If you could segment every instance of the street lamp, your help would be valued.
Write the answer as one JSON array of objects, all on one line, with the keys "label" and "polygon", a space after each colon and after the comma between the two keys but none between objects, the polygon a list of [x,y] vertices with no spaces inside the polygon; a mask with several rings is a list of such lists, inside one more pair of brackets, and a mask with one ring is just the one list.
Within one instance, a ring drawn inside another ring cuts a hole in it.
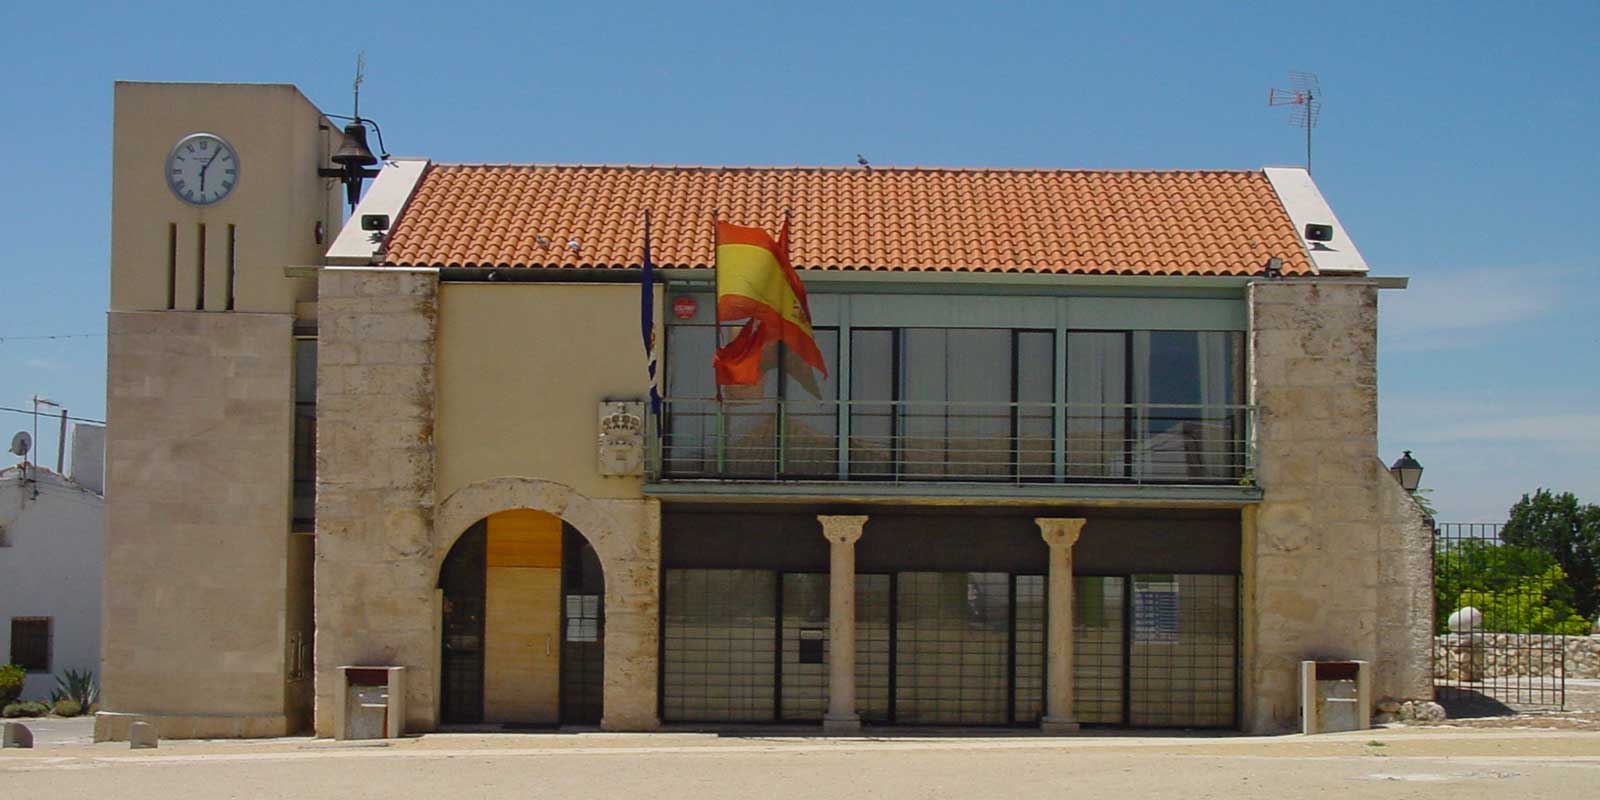
[{"label": "street lamp", "polygon": [[1405,450],[1402,457],[1396,460],[1389,468],[1390,472],[1407,492],[1415,492],[1418,488],[1423,470],[1423,466],[1413,458],[1410,450]]}]

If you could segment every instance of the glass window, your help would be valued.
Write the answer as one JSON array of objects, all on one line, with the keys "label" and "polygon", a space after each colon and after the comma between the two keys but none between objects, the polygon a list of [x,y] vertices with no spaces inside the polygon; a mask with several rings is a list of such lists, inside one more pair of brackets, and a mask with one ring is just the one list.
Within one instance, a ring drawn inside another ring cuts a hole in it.
[{"label": "glass window", "polygon": [[[837,330],[817,328],[813,334],[828,370],[825,377],[787,348],[771,347],[762,383],[750,387],[725,387],[719,404],[713,369],[715,326],[674,324],[667,329],[666,396],[669,400],[663,456],[668,474],[725,474],[751,477],[834,474],[837,469]],[[739,333],[739,326],[723,326],[722,342],[730,342]],[[780,437],[779,413],[780,399],[785,409]],[[782,352],[781,384],[778,358]]]},{"label": "glass window", "polygon": [[1230,726],[1235,723],[1235,679],[1237,644],[1237,577],[1225,575],[1135,575],[1132,580],[1132,633],[1129,651],[1129,684],[1130,725],[1151,727]]},{"label": "glass window", "polygon": [[310,531],[314,525],[316,468],[317,339],[295,339],[294,344],[295,398],[293,476],[293,521],[296,531]]},{"label": "glass window", "polygon": [[1016,453],[1019,475],[1024,478],[1044,478],[1053,475],[1054,429],[1054,333],[1047,331],[1019,331],[1016,335],[1016,370],[1017,432]]},{"label": "glass window", "polygon": [[1068,337],[1067,370],[1067,397],[1066,474],[1075,477],[1116,478],[1125,475],[1126,421],[1128,417],[1126,367],[1128,334],[1124,332],[1069,332]]},{"label": "glass window", "polygon": [[851,477],[886,480],[894,477],[895,440],[894,436],[896,369],[896,331],[883,329],[856,329],[851,332],[851,414],[849,452]]},{"label": "glass window", "polygon": [[776,631],[777,574],[769,571],[747,570],[668,569],[664,573],[663,646],[663,717],[673,721],[768,721],[775,717],[776,665],[774,639]]},{"label": "glass window", "polygon": [[815,329],[815,341],[828,367],[828,374],[824,377],[808,364],[792,349],[784,348],[784,381],[782,395],[784,402],[782,474],[792,476],[813,476],[836,475],[838,468],[838,415],[837,360],[839,333],[833,329]]},{"label": "glass window", "polygon": [[1235,477],[1242,468],[1244,427],[1241,408],[1243,392],[1243,334],[1238,332],[1142,331],[1133,333],[1133,383],[1138,445],[1134,454],[1134,467],[1140,477],[1158,479],[1224,479]]}]

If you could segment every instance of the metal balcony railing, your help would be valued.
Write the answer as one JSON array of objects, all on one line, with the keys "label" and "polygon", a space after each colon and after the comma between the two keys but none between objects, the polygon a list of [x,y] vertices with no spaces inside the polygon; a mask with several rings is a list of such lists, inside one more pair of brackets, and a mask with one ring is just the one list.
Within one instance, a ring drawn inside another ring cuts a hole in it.
[{"label": "metal balcony railing", "polygon": [[1252,435],[1255,407],[1238,405],[991,403],[887,401],[840,402],[674,398],[664,401],[661,436],[651,435],[649,480],[956,482],[1233,484],[1253,474]]}]

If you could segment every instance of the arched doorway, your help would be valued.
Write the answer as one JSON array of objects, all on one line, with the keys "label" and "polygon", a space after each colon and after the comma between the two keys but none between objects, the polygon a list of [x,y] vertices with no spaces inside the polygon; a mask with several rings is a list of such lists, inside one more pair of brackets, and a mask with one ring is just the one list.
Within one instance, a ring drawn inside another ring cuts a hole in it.
[{"label": "arched doorway", "polygon": [[501,724],[514,727],[564,724],[593,725],[601,720],[604,648],[604,573],[592,546],[578,530],[551,514],[526,508],[493,513],[470,526],[453,545],[440,568],[438,587],[441,591],[441,722],[445,724]]}]

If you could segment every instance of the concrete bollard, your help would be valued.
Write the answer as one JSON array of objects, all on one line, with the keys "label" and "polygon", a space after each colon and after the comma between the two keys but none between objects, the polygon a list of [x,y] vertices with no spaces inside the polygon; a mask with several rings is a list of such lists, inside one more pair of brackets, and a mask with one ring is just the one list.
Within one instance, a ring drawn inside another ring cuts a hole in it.
[{"label": "concrete bollard", "polygon": [[30,729],[21,723],[11,722],[5,722],[0,728],[0,749],[11,748],[29,749],[33,747],[33,736]]},{"label": "concrete bollard", "polygon": [[131,749],[154,749],[158,747],[159,738],[156,727],[147,722],[137,721],[130,724],[128,738]]}]

